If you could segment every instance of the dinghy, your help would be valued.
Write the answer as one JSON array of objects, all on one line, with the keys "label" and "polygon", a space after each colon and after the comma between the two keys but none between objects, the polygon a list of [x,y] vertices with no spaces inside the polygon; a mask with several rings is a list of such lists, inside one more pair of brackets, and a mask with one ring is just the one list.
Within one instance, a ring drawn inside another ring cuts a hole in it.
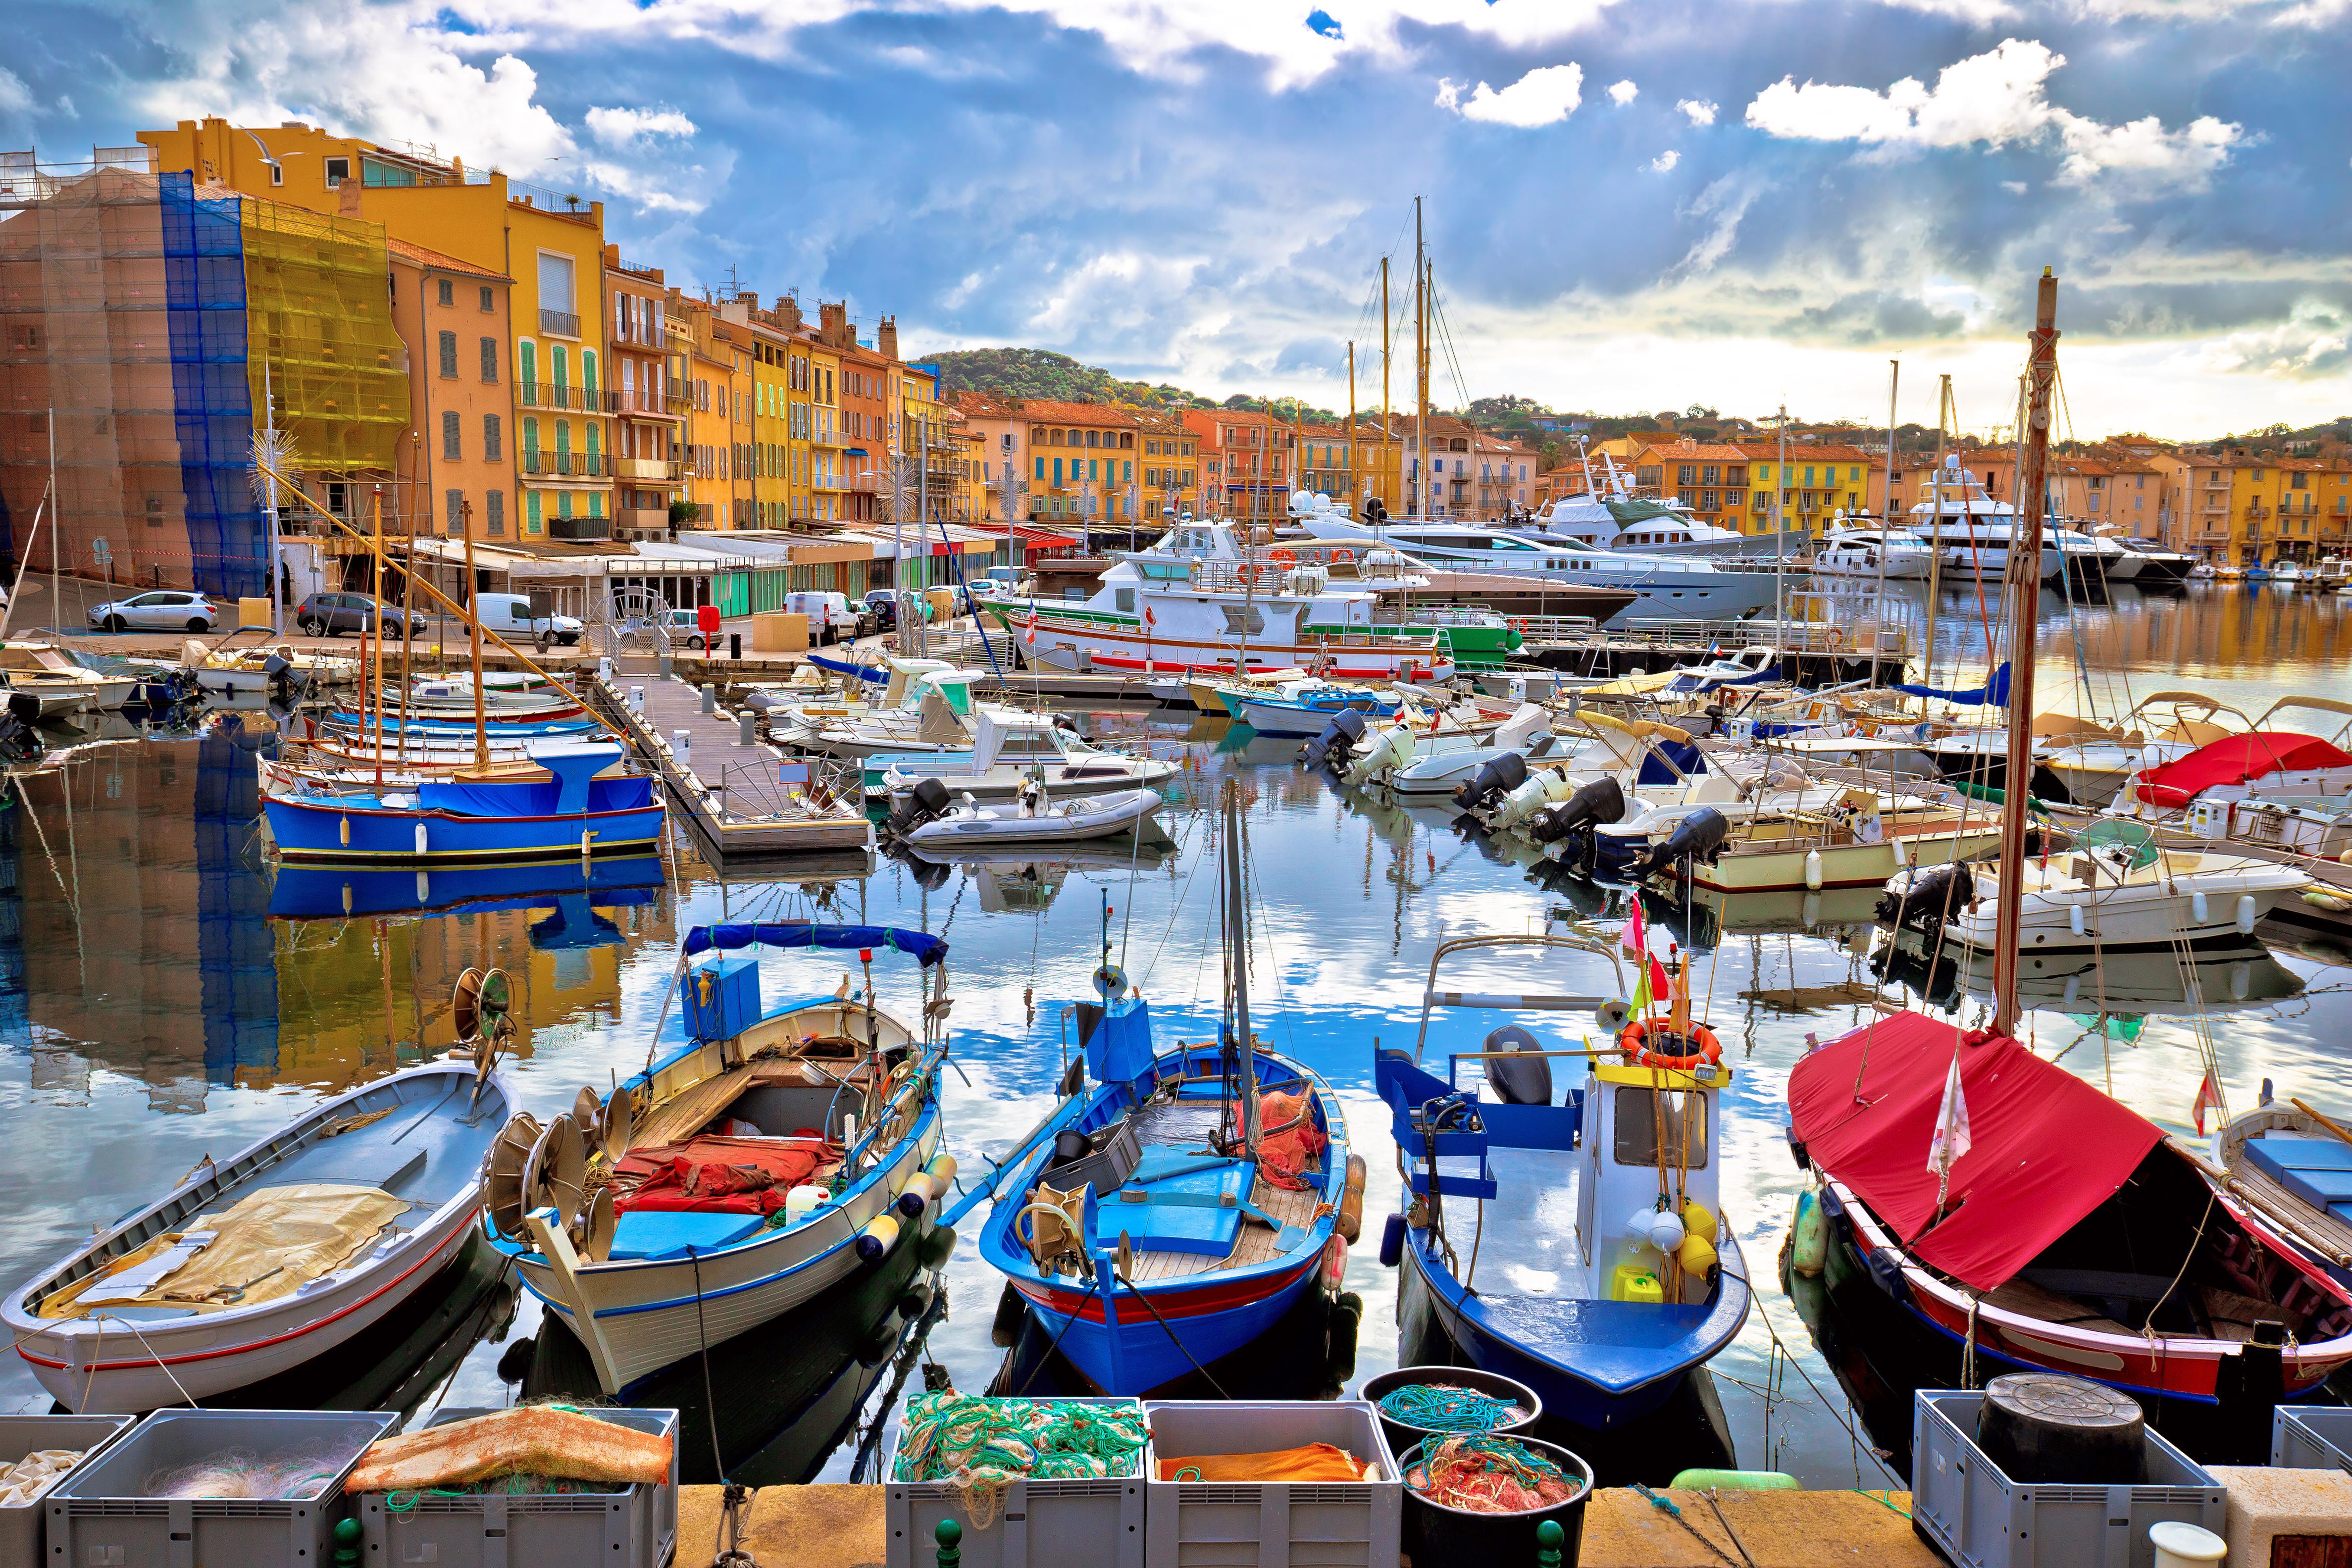
[{"label": "dinghy", "polygon": [[924,779],[892,817],[891,828],[904,841],[936,857],[1001,844],[1054,844],[1079,842],[1133,832],[1164,841],[1155,818],[1162,803],[1156,790],[1142,789],[1051,801],[1041,788],[1006,806],[983,806],[969,800],[955,804],[939,779]]},{"label": "dinghy", "polygon": [[1177,773],[1175,764],[1097,749],[1046,716],[991,705],[974,706],[971,747],[926,755],[882,754],[869,757],[865,763],[866,793],[906,799],[922,779],[937,779],[953,793],[992,805],[1013,803],[1024,789],[1041,785],[1057,798],[1119,792],[1159,785]]},{"label": "dinghy", "polygon": [[506,977],[470,972],[477,1050],[471,1060],[440,1061],[402,1071],[327,1100],[240,1152],[217,1162],[207,1156],[174,1191],[110,1227],[8,1296],[0,1309],[19,1354],[52,1397],[74,1412],[140,1412],[190,1401],[211,1401],[316,1361],[426,1291],[463,1249],[481,1198],[484,1157],[514,1109],[509,1086],[495,1070],[496,1047],[505,1032]]}]

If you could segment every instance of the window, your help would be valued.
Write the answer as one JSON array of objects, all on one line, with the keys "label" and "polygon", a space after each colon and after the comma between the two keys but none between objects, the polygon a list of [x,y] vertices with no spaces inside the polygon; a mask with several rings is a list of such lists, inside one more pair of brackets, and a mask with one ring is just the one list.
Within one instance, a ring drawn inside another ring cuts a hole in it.
[{"label": "window", "polygon": [[1696,476],[1697,472],[1696,465],[1678,465],[1677,469],[1677,486],[1691,486],[1697,483]]},{"label": "window", "polygon": [[495,313],[495,298],[493,287],[488,286],[481,286],[478,290],[479,308],[483,313]]},{"label": "window", "polygon": [[449,330],[442,330],[437,335],[439,375],[445,379],[455,379],[457,375],[457,333]]},{"label": "window", "polygon": [[447,278],[437,279],[436,297],[437,304],[444,307],[454,306],[454,282]]},{"label": "window", "polygon": [[525,402],[535,402],[537,397],[537,359],[535,343],[526,340],[518,345],[519,360],[519,376],[521,385],[521,396]]},{"label": "window", "polygon": [[491,488],[486,495],[486,505],[487,532],[492,536],[502,536],[505,529],[504,503],[504,491]]},{"label": "window", "polygon": [[1707,1163],[1706,1099],[1705,1093],[1695,1091],[1661,1091],[1643,1086],[1622,1086],[1615,1091],[1613,1155],[1618,1165],[1654,1167],[1661,1163],[1660,1145],[1662,1133],[1665,1163],[1703,1170]]},{"label": "window", "polygon": [[284,172],[282,163],[274,162],[269,164],[270,182],[273,186],[282,186],[284,182]]},{"label": "window", "polygon": [[457,411],[445,411],[442,415],[442,457],[444,461],[455,462],[462,460],[461,441],[461,416]]},{"label": "window", "polygon": [[488,462],[502,462],[501,420],[499,414],[488,413],[483,416],[483,459]]},{"label": "window", "polygon": [[463,489],[452,487],[445,492],[446,528],[449,537],[458,537],[462,535],[465,497]]},{"label": "window", "polygon": [[542,313],[558,312],[567,315],[576,314],[575,264],[571,256],[541,252],[538,259],[539,301]]},{"label": "window", "polygon": [[350,177],[350,162],[348,157],[331,157],[324,160],[325,183],[329,190],[336,189]]},{"label": "window", "polygon": [[498,340],[490,336],[483,336],[478,340],[479,374],[481,382],[487,384],[495,384],[499,379],[499,352]]}]

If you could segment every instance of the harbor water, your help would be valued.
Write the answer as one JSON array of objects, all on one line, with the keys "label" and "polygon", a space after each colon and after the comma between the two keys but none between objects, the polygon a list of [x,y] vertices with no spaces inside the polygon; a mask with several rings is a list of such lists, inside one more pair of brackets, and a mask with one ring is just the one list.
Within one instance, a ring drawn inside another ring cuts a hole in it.
[{"label": "harbor water", "polygon": [[[836,919],[926,928],[950,943],[952,1064],[942,1091],[950,1147],[971,1176],[1045,1112],[1075,1040],[1065,1009],[1084,998],[1105,943],[1151,1005],[1162,1040],[1214,1038],[1219,992],[1215,799],[1224,779],[1241,782],[1251,880],[1253,1019],[1268,1043],[1320,1071],[1343,1100],[1372,1183],[1345,1286],[1365,1303],[1353,1361],[1358,1377],[1396,1364],[1395,1275],[1376,1260],[1381,1218],[1397,1207],[1396,1158],[1371,1084],[1374,1049],[1413,1043],[1431,952],[1443,939],[1593,919],[1613,934],[1624,895],[1533,871],[1433,808],[1405,810],[1341,789],[1293,764],[1297,747],[1184,712],[1080,714],[1088,733],[1181,762],[1166,815],[1173,850],[923,864],[849,855],[783,880],[713,874],[678,838],[662,862],[529,873],[272,872],[257,840],[254,754],[274,733],[267,715],[213,714],[185,737],[124,737],[12,779],[0,820],[0,1124],[13,1155],[0,1169],[0,1275],[16,1281],[204,1161],[227,1156],[317,1099],[453,1045],[450,988],[467,967],[504,967],[517,987],[516,1091],[542,1119],[643,1067],[685,931],[719,919]],[[1725,1098],[1724,1203],[1757,1284],[1757,1312],[1711,1371],[1739,1463],[1830,1487],[1890,1484],[1867,1450],[1896,1435],[1854,1425],[1852,1396],[1779,1281],[1777,1260],[1801,1178],[1784,1139],[1786,1078],[1811,1038],[1831,1039],[1866,1017],[1873,995],[1913,1000],[1873,972],[1869,895],[1842,894],[1695,910],[1653,902],[1654,931],[1688,946],[1702,1007],[1738,1075]],[[2192,1018],[2179,966],[2038,990],[2028,1041],[2171,1131],[2188,1132],[2200,1067],[2194,1031],[2210,1030],[2231,1110],[2251,1105],[2263,1081],[2335,1109],[2352,1024],[2352,954],[2280,937],[2198,968],[2211,1009]],[[873,1476],[871,1455],[897,1400],[940,1375],[982,1389],[1005,1358],[991,1333],[1001,1282],[976,1255],[974,1215],[944,1272],[943,1297],[898,1303],[923,1341],[860,1324],[821,1355],[803,1343],[735,1344],[710,1377],[736,1468],[761,1450],[761,1482]],[[2255,714],[2281,696],[2336,694],[2352,642],[2352,600],[2268,588],[2200,588],[2180,595],[2043,606],[2040,706],[2112,716],[2137,695],[2191,688]],[[541,1326],[534,1301],[486,1268],[369,1367],[368,1399],[492,1406],[520,1396]],[[852,956],[767,952],[759,960],[768,1002],[862,983]],[[1946,593],[1937,613],[1937,674],[1981,673],[1983,632],[1973,591]],[[1498,989],[1622,991],[1603,958],[1577,956],[1558,975],[1462,970],[1449,984]],[[1473,1049],[1497,1016],[1436,1013],[1428,1053]],[[0,1408],[47,1409],[48,1397],[16,1357],[0,1365]],[[882,1005],[915,1011],[915,967],[876,955]],[[1578,1016],[1529,1015],[1531,1029],[1572,1046],[1593,1026]]]}]

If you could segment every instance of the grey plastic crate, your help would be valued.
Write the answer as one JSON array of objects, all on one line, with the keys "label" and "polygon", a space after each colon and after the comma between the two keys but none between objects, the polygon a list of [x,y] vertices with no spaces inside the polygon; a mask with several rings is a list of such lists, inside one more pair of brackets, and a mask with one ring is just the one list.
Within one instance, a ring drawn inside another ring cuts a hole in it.
[{"label": "grey plastic crate", "polygon": [[[404,1568],[415,1563],[446,1568],[535,1568],[541,1564],[577,1568],[662,1568],[675,1554],[678,1495],[677,1410],[583,1406],[579,1414],[674,1440],[669,1479],[658,1487],[641,1483],[613,1491],[533,1495],[486,1492],[454,1496],[362,1493],[353,1498],[370,1568]],[[487,1408],[444,1408],[428,1418],[420,1430],[496,1413]]]},{"label": "grey plastic crate", "polygon": [[1160,1480],[1156,1461],[1148,1488],[1145,1568],[1301,1568],[1339,1563],[1356,1568],[1395,1568],[1399,1558],[1402,1493],[1399,1467],[1382,1434],[1376,1408],[1368,1401],[1175,1401],[1146,1403],[1158,1462],[1192,1456],[1265,1452],[1326,1442],[1378,1465],[1380,1479],[1357,1483],[1199,1482]]},{"label": "grey plastic crate", "polygon": [[2352,1473],[2352,1406],[2290,1406],[2274,1407],[2272,1448],[2268,1463],[2273,1468],[2304,1469],[2339,1469]]},{"label": "grey plastic crate", "polygon": [[[27,1415],[0,1416],[0,1465],[13,1465],[32,1452],[54,1449],[74,1450],[83,1455],[79,1464],[88,1464],[136,1423],[137,1417],[125,1415]],[[46,1495],[26,1503],[0,1506],[0,1568],[37,1568],[46,1561],[43,1542]]]},{"label": "grey plastic crate", "polygon": [[1964,1568],[2152,1568],[2156,1553],[2147,1531],[2158,1522],[2180,1521],[2221,1533],[2226,1519],[2226,1493],[2220,1482],[2151,1428],[2146,1432],[2142,1483],[2128,1485],[2027,1484],[2010,1479],[1972,1439],[1984,1395],[1981,1390],[1920,1390],[1914,1406],[1913,1516],[1921,1533],[1947,1558]]},{"label": "grey plastic crate", "polygon": [[[1015,1481],[1003,1494],[996,1515],[985,1529],[976,1528],[955,1488],[940,1482],[903,1482],[896,1479],[903,1426],[889,1445],[883,1471],[886,1488],[886,1568],[931,1568],[940,1521],[953,1517],[962,1528],[961,1568],[1144,1568],[1145,1480],[1152,1469],[1152,1446],[1148,1440],[1135,1475],[1122,1479]],[[1139,1401],[1125,1397],[1085,1397],[1054,1402],[1141,1408]]]},{"label": "grey plastic crate", "polygon": [[[191,1564],[237,1564],[239,1568],[318,1568],[331,1562],[331,1529],[343,1514],[342,1480],[370,1442],[399,1425],[398,1414],[173,1409],[152,1413],[96,1458],[77,1467],[46,1499],[47,1561],[57,1568],[190,1568]],[[264,1456],[322,1441],[348,1449],[348,1457],[316,1498],[278,1500],[149,1498],[143,1495],[145,1479],[158,1469],[188,1465],[235,1448]]]}]

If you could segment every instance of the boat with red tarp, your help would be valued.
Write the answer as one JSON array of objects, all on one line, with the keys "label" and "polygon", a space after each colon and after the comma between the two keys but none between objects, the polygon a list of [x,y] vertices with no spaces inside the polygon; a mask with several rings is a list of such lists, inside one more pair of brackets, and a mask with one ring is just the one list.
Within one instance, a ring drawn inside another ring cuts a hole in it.
[{"label": "boat with red tarp", "polygon": [[[1972,1354],[1976,1384],[2012,1369],[2050,1370],[2107,1383],[2143,1400],[2153,1421],[2196,1449],[2209,1432],[2223,1444],[2269,1427],[2271,1406],[2303,1396],[2352,1360],[2352,1291],[2257,1220],[2223,1204],[2194,1161],[2156,1125],[2014,1040],[1910,1012],[1877,1019],[1806,1056],[1790,1078],[1790,1143],[1820,1179],[1832,1250],[1832,1277],[1864,1275],[1945,1354],[1953,1387]],[[1927,1153],[1944,1120],[1947,1077],[1956,1056],[1970,1140],[1942,1184]]]}]

